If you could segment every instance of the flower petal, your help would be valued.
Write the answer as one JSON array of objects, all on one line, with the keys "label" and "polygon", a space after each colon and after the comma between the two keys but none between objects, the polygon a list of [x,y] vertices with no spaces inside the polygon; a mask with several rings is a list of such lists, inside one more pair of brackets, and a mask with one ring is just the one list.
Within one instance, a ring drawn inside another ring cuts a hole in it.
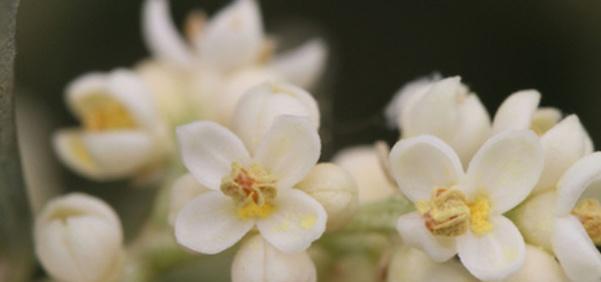
[{"label": "flower petal", "polygon": [[256,147],[269,129],[277,117],[281,115],[291,115],[307,117],[315,128],[319,128],[319,113],[316,101],[311,95],[302,89],[286,83],[270,82],[266,82],[249,90],[238,103],[234,115],[232,125],[235,131],[245,143],[252,153]]},{"label": "flower petal", "polygon": [[531,123],[535,112],[539,104],[541,95],[537,90],[523,90],[512,94],[507,98],[505,100],[497,110],[493,123],[493,131],[495,134],[507,130],[521,130],[530,128]]},{"label": "flower petal", "polygon": [[545,156],[544,168],[539,181],[534,191],[536,193],[550,189],[554,189],[560,177],[570,166],[587,153],[588,149],[587,143],[588,135],[576,115],[570,115],[546,132],[540,139],[542,144]]},{"label": "flower petal", "polygon": [[253,63],[257,59],[263,44],[263,29],[260,12],[254,0],[237,0],[220,11],[211,19],[207,25],[205,32],[200,36],[198,42],[195,42],[200,52],[202,60],[209,65],[225,71]]},{"label": "flower petal", "polygon": [[568,216],[557,219],[555,227],[555,235],[553,239],[553,247],[555,254],[567,276],[573,281],[592,282],[601,280],[601,255],[586,232],[579,220],[573,216]]},{"label": "flower petal", "polygon": [[596,152],[582,158],[573,164],[562,176],[557,185],[558,192],[558,197],[556,213],[559,216],[565,216],[571,213],[576,204],[581,197],[591,197],[597,199],[601,199],[601,181],[601,152]]},{"label": "flower petal", "polygon": [[454,256],[457,252],[454,238],[447,237],[435,236],[426,228],[423,218],[418,212],[412,212],[403,215],[398,219],[396,227],[402,238],[404,243],[410,246],[421,249],[429,255],[435,262],[443,262],[448,260]]},{"label": "flower petal", "polygon": [[230,247],[239,241],[254,225],[254,220],[244,220],[238,217],[236,207],[234,201],[220,193],[211,191],[200,195],[190,202],[181,210],[176,219],[175,224],[175,236],[178,243],[183,246],[192,250],[205,254],[216,254]]},{"label": "flower petal", "polygon": [[485,235],[479,236],[469,232],[457,239],[457,248],[459,257],[463,264],[473,275],[482,280],[501,280],[518,270],[524,264],[525,258],[525,243],[518,229],[510,220],[503,216],[495,216],[490,219],[494,227],[492,232]]},{"label": "flower petal", "polygon": [[480,149],[473,158],[467,170],[466,185],[471,195],[483,193],[492,201],[492,213],[501,214],[516,206],[526,198],[538,180],[543,167],[543,150],[537,136],[531,131],[506,131],[490,138]]},{"label": "flower petal", "polygon": [[534,130],[538,135],[542,135],[545,133],[559,122],[562,118],[562,114],[560,110],[552,107],[541,107],[536,110],[534,114],[530,125],[530,129]]},{"label": "flower petal", "polygon": [[180,177],[173,182],[171,189],[169,205],[169,211],[168,220],[171,225],[173,225],[180,210],[188,203],[199,195],[206,192],[213,191],[205,187],[198,182],[192,175],[188,173]]},{"label": "flower petal", "polygon": [[473,156],[490,135],[491,129],[490,118],[486,109],[478,97],[474,94],[469,94],[459,106],[459,117],[455,136],[449,141],[449,145],[454,148],[462,161],[463,165],[467,165]]},{"label": "flower petal", "polygon": [[301,181],[302,179],[317,162],[319,158],[321,150],[321,142],[317,130],[310,122],[308,118],[287,115],[283,115],[276,118],[271,127],[257,147],[254,160],[258,162],[278,179],[278,188],[289,188]]},{"label": "flower petal", "polygon": [[169,64],[174,64],[178,66],[188,67],[192,64],[194,59],[187,45],[179,34],[169,14],[168,0],[146,0],[143,5],[142,24],[143,38],[147,47],[153,56]]},{"label": "flower petal", "polygon": [[185,125],[177,128],[177,138],[179,142],[183,162],[186,167],[197,180],[203,185],[210,189],[217,190],[220,186],[223,177],[231,172],[232,162],[238,162],[242,164],[250,164],[250,157],[241,140],[227,129],[213,122],[200,121]]},{"label": "flower petal", "polygon": [[424,200],[429,199],[433,190],[438,187],[450,187],[458,183],[463,176],[463,171],[461,162],[452,148],[441,140],[433,136],[424,135],[422,136],[402,140],[396,143],[392,149],[390,155],[391,172],[397,183],[401,191],[412,201]]},{"label": "flower petal", "polygon": [[325,67],[327,53],[328,51],[325,42],[321,39],[313,39],[291,50],[278,55],[274,59],[270,64],[269,67],[274,69],[278,73],[284,77],[287,81],[304,88],[309,88],[313,86],[323,72]]},{"label": "flower petal", "polygon": [[389,127],[394,128],[402,129],[402,125],[406,123],[407,116],[410,110],[415,104],[418,101],[427,93],[432,83],[441,80],[441,76],[437,73],[422,77],[409,82],[401,87],[394,95],[394,96],[390,103],[386,106],[385,114],[387,121]]},{"label": "flower petal", "polygon": [[267,217],[257,221],[257,227],[264,238],[272,245],[283,252],[298,252],[307,249],[313,241],[319,238],[325,230],[327,217],[326,211],[317,201],[300,190],[295,189],[279,190],[276,200],[274,213]]}]

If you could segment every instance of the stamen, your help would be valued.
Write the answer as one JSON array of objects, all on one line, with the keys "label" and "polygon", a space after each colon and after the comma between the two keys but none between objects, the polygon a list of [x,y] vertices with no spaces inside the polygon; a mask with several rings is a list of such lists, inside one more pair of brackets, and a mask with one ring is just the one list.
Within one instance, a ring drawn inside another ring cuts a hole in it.
[{"label": "stamen", "polygon": [[271,214],[274,209],[273,201],[277,195],[276,183],[276,179],[262,167],[256,164],[248,167],[244,167],[235,161],[232,165],[231,174],[222,179],[221,190],[225,195],[232,197],[238,207],[238,214],[242,219],[253,218],[263,218]]},{"label": "stamen", "polygon": [[423,215],[426,226],[434,235],[451,237],[463,235],[467,231],[469,224],[470,210],[466,203],[467,201],[465,195],[460,191],[456,189],[438,188],[433,192],[431,201],[423,201],[417,202],[416,206],[419,212]]},{"label": "stamen", "polygon": [[81,105],[83,109],[82,114],[82,121],[84,126],[87,130],[96,131],[111,129],[126,129],[135,128],[136,124],[126,108],[121,103],[103,95],[91,95],[81,102]]},{"label": "stamen", "polygon": [[597,246],[601,246],[601,204],[598,199],[590,198],[586,198],[578,203],[576,207],[572,212],[579,219],[583,225],[589,236],[592,240]]},{"label": "stamen", "polygon": [[478,235],[483,235],[488,233],[492,230],[493,226],[489,221],[490,211],[490,202],[487,197],[482,196],[478,196],[474,201],[469,204],[470,214],[470,225],[472,232]]}]

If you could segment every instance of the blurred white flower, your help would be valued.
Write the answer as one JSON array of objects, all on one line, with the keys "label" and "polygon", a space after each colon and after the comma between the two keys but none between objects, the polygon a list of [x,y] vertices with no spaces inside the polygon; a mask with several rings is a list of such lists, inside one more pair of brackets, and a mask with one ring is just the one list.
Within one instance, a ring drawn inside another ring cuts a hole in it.
[{"label": "blurred white flower", "polygon": [[540,137],[545,155],[545,165],[540,179],[532,193],[535,194],[554,189],[560,176],[577,160],[593,151],[593,144],[587,132],[576,115],[569,115],[561,121],[561,112],[553,108],[538,108],[541,95],[535,90],[522,90],[509,96],[498,109],[493,122],[493,131],[497,133],[507,130],[519,130],[530,129],[536,132]]},{"label": "blurred white flower", "polygon": [[526,257],[524,265],[515,273],[502,282],[533,282],[537,281],[554,282],[565,282],[567,279],[559,264],[552,255],[542,250],[530,245],[526,245]]},{"label": "blurred white flower", "polygon": [[354,180],[350,174],[342,168],[332,163],[320,163],[312,168],[306,177],[296,187],[305,192],[320,202],[326,211],[328,216],[327,221],[327,230],[335,230],[340,228],[350,221],[354,215],[358,207],[357,190],[357,186]]},{"label": "blurred white flower", "polygon": [[395,251],[388,267],[387,282],[437,282],[441,281],[448,282],[474,282],[479,280],[474,277],[463,267],[459,261],[455,260],[451,260],[444,262],[437,262],[433,260],[425,253],[418,249],[406,246],[402,246]]},{"label": "blurred white flower", "polygon": [[480,101],[477,95],[473,93],[460,81],[460,77],[453,77],[441,79],[435,76],[431,78],[423,79],[411,83],[401,89],[388,107],[387,116],[390,124],[396,124],[401,131],[403,139],[426,134],[435,136],[443,140],[456,151],[465,166],[473,155],[490,134],[490,118],[487,111]]},{"label": "blurred white flower", "polygon": [[60,281],[71,282],[103,282],[114,281],[119,275],[122,264],[123,247],[122,228],[117,216],[110,206],[98,199],[90,196],[78,193],[73,193],[51,200],[36,218],[34,231],[35,249],[38,258],[42,265],[52,278]]},{"label": "blurred white flower", "polygon": [[552,242],[554,252],[566,274],[573,281],[593,282],[601,280],[601,254],[595,245],[601,246],[601,181],[601,152],[597,152],[581,158],[569,168],[561,178],[557,186],[557,205],[555,211],[557,217]]},{"label": "blurred white flower", "polygon": [[304,250],[325,231],[327,215],[320,203],[305,193],[293,187],[303,179],[318,160],[321,146],[319,137],[315,128],[306,117],[280,116],[275,121],[254,152],[250,154],[240,139],[227,129],[215,123],[203,121],[179,127],[177,133],[184,164],[199,183],[212,191],[203,193],[187,204],[178,214],[175,224],[175,233],[178,243],[197,252],[209,254],[218,253],[233,245],[255,226],[263,237],[272,245],[283,252],[296,252]]},{"label": "blurred white flower", "polygon": [[360,205],[379,201],[387,198],[398,191],[394,184],[388,178],[383,170],[379,157],[374,147],[365,145],[366,146],[357,146],[344,149],[338,152],[333,158],[333,162],[349,172],[356,181],[358,188],[358,201]]},{"label": "blurred white flower", "polygon": [[306,251],[294,253],[285,253],[274,247],[260,236],[255,235],[242,243],[233,261],[231,272],[232,282],[315,282],[317,278],[315,266]]},{"label": "blurred white flower", "polygon": [[82,175],[97,180],[107,180],[131,176],[139,176],[150,172],[164,157],[170,146],[166,137],[166,128],[157,113],[148,89],[135,73],[119,69],[106,74],[98,73],[87,74],[77,79],[68,86],[66,96],[67,103],[71,110],[81,123],[82,128],[59,130],[54,136],[54,147],[59,157],[69,168]]},{"label": "blurred white flower", "polygon": [[482,146],[471,161],[465,174],[459,158],[451,147],[438,138],[426,135],[399,141],[393,148],[390,154],[391,171],[401,191],[415,203],[418,211],[401,216],[397,224],[397,228],[406,244],[422,249],[438,262],[446,261],[457,253],[463,264],[473,275],[482,280],[498,280],[506,277],[517,270],[523,265],[525,256],[525,245],[524,240],[515,225],[503,215],[526,198],[539,178],[543,165],[543,154],[541,146],[535,134],[529,131],[508,131],[492,137]]}]

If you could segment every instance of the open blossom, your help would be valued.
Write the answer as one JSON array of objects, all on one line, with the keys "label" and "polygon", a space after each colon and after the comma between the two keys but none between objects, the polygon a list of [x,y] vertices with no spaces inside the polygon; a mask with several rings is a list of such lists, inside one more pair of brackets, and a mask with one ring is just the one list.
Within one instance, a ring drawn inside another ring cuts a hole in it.
[{"label": "open blossom", "polygon": [[69,168],[82,175],[93,179],[104,180],[143,175],[152,172],[155,167],[164,157],[170,146],[166,138],[166,130],[154,107],[147,88],[135,73],[119,69],[106,74],[100,73],[93,73],[85,75],[77,79],[68,86],[66,96],[67,103],[71,110],[81,122],[81,128],[59,130],[54,136],[54,147],[60,158]]},{"label": "open blossom", "polygon": [[213,254],[218,253],[238,242],[245,234],[255,227],[266,241],[279,250],[285,252],[297,252],[305,249],[325,231],[327,214],[320,203],[305,193],[293,187],[303,179],[318,160],[321,146],[319,137],[316,130],[306,117],[279,116],[251,154],[239,138],[227,129],[215,123],[203,121],[179,127],[177,133],[184,164],[197,181],[212,191],[202,193],[187,204],[179,213],[175,222],[175,233],[178,243],[188,248],[202,253]]},{"label": "open blossom", "polygon": [[443,140],[457,152],[464,165],[468,163],[473,155],[490,134],[490,118],[485,108],[475,93],[470,92],[466,85],[462,84],[459,77],[451,77],[443,79],[435,77],[428,79],[421,79],[404,87],[398,92],[386,111],[390,123],[397,125],[402,134],[402,139],[426,134],[435,136]]},{"label": "open blossom", "polygon": [[237,0],[225,7],[208,20],[198,12],[190,16],[187,25],[187,42],[178,33],[169,15],[168,3],[164,0],[147,0],[144,5],[143,14],[144,40],[157,62],[150,66],[166,71],[178,73],[177,77],[185,77],[183,89],[166,81],[160,76],[152,76],[150,71],[145,72],[150,84],[166,86],[171,85],[177,95],[170,95],[168,91],[156,90],[156,95],[165,96],[162,100],[175,99],[185,99],[185,103],[169,103],[173,105],[184,105],[188,103],[200,104],[197,110],[200,118],[213,120],[228,125],[234,112],[238,100],[247,89],[267,80],[284,80],[306,88],[311,87],[318,79],[324,68],[327,50],[323,41],[319,39],[311,40],[296,48],[273,57],[274,41],[265,36],[259,8],[254,0]]},{"label": "open blossom", "polygon": [[497,133],[507,130],[518,130],[531,129],[539,135],[545,156],[545,162],[543,171],[533,193],[537,194],[545,191],[554,190],[561,175],[577,160],[593,151],[593,144],[587,132],[576,115],[570,115],[561,120],[561,112],[554,108],[538,108],[541,95],[535,90],[522,90],[511,95],[500,105],[493,122],[493,130]]},{"label": "open blossom", "polygon": [[313,282],[317,281],[317,275],[315,266],[306,251],[294,253],[285,253],[272,246],[260,236],[256,235],[242,243],[236,255],[232,264],[231,276],[233,282]]},{"label": "open blossom", "polygon": [[566,274],[573,281],[593,282],[601,280],[601,254],[595,245],[601,246],[601,186],[599,182],[601,178],[601,152],[596,152],[581,159],[569,168],[559,181],[557,191],[557,205],[555,211],[556,219],[552,243],[554,252]]},{"label": "open blossom", "polygon": [[422,249],[436,261],[445,261],[458,254],[463,264],[473,276],[483,280],[498,280],[506,277],[517,270],[523,265],[525,256],[525,243],[516,226],[502,214],[517,205],[526,198],[539,178],[543,165],[543,154],[541,146],[535,134],[529,131],[508,131],[492,137],[482,146],[471,161],[465,174],[458,156],[451,147],[438,138],[426,135],[399,141],[392,149],[390,155],[391,171],[401,191],[416,204],[417,211],[401,216],[398,221],[397,228],[405,243]]},{"label": "open blossom", "polygon": [[122,228],[119,219],[110,206],[100,200],[90,196],[78,193],[74,193],[50,200],[36,218],[34,233],[35,248],[36,254],[42,265],[51,277],[59,281],[70,282],[103,282],[116,281],[122,267],[123,243]]}]

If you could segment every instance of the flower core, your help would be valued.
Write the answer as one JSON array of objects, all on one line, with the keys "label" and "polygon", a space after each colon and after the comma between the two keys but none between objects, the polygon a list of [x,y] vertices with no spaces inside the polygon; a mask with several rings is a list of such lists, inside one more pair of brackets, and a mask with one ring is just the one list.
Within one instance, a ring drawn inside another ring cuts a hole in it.
[{"label": "flower core", "polygon": [[592,240],[597,246],[601,246],[601,204],[598,199],[590,198],[586,198],[579,202],[575,208],[572,212],[580,221],[583,225],[587,233]]},{"label": "flower core", "polygon": [[276,182],[275,177],[265,170],[262,166],[255,164],[245,167],[239,163],[233,162],[230,175],[223,178],[220,189],[225,195],[229,196],[235,201],[238,208],[238,213],[239,217],[244,219],[251,218],[263,218],[269,216],[274,210],[273,201],[277,195]]},{"label": "flower core", "polygon": [[128,129],[135,128],[136,125],[134,120],[130,115],[127,109],[118,101],[106,95],[94,94],[87,97],[81,101],[82,113],[81,117],[84,126],[87,130],[94,131],[98,131],[110,129]]}]

